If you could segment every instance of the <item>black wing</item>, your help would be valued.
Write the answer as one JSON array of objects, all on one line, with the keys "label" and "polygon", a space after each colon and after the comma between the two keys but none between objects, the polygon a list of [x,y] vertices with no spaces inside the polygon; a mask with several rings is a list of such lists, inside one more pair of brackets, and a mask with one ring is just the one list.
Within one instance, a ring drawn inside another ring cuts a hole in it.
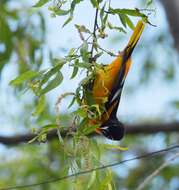
[{"label": "black wing", "polygon": [[105,109],[108,110],[117,100],[117,103],[111,114],[111,115],[116,116],[116,114],[120,100],[123,87],[125,81],[125,77],[126,65],[127,61],[129,57],[130,56],[126,56],[125,50],[124,52],[123,58],[122,62],[121,67],[118,73],[114,82],[114,84],[110,94],[108,100],[105,105]]}]

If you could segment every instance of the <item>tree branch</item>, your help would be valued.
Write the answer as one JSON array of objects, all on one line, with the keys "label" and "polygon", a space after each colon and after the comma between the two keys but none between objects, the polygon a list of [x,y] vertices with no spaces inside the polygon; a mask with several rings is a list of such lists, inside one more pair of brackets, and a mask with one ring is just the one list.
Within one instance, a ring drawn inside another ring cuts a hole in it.
[{"label": "tree branch", "polygon": [[[154,134],[160,132],[164,133],[179,132],[179,123],[169,123],[167,124],[145,124],[127,125],[125,126],[126,130],[126,135],[132,135],[149,134]],[[9,136],[0,136],[0,142],[1,144],[14,146],[19,144],[22,143],[26,143],[35,137],[37,135],[33,134],[29,133],[29,134]],[[51,130],[47,135],[47,140],[50,141],[54,139],[58,138],[56,130]],[[67,131],[65,131],[60,134],[64,137],[67,133]],[[93,136],[97,135],[94,133],[90,135]]]},{"label": "tree branch", "polygon": [[174,39],[175,46],[178,50],[179,52],[179,19],[178,21],[179,15],[179,1],[177,0],[160,0],[161,4],[162,3],[164,8],[166,12],[167,17],[169,22],[169,26]]}]

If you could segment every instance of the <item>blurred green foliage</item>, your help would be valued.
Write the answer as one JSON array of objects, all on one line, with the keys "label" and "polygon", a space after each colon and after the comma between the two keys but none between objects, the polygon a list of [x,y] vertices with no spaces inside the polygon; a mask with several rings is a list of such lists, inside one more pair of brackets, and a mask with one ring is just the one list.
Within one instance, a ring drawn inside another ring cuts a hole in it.
[{"label": "blurred green foliage", "polygon": [[[3,1],[5,2],[0,4],[0,8],[1,12],[0,17],[0,26],[1,30],[0,35],[0,44],[2,48],[0,52],[0,72],[9,61],[14,56],[17,62],[20,74],[31,68],[35,69],[39,68],[43,61],[43,50],[42,45],[45,39],[45,22],[44,18],[40,12],[34,14],[30,12],[27,8],[15,8],[11,7],[12,1]],[[36,19],[36,23],[33,22],[34,19]]]}]

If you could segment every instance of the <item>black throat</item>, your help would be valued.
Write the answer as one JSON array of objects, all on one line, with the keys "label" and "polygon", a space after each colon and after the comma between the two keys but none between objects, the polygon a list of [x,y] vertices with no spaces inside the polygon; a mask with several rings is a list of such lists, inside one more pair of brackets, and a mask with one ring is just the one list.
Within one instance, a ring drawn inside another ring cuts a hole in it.
[{"label": "black throat", "polygon": [[113,140],[118,141],[122,139],[125,133],[124,125],[115,117],[114,119],[114,117],[110,119],[106,122],[100,127],[102,131],[102,134],[109,139]]}]

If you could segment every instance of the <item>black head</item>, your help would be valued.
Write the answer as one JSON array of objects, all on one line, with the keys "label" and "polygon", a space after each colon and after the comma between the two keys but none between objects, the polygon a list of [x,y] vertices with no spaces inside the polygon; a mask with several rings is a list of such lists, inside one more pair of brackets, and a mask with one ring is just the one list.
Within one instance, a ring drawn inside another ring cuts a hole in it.
[{"label": "black head", "polygon": [[120,123],[116,117],[116,119],[112,118],[114,119],[109,120],[103,124],[102,125],[100,128],[101,133],[106,137],[112,140],[118,141],[122,139],[124,135],[125,132],[123,124],[121,122]]}]

